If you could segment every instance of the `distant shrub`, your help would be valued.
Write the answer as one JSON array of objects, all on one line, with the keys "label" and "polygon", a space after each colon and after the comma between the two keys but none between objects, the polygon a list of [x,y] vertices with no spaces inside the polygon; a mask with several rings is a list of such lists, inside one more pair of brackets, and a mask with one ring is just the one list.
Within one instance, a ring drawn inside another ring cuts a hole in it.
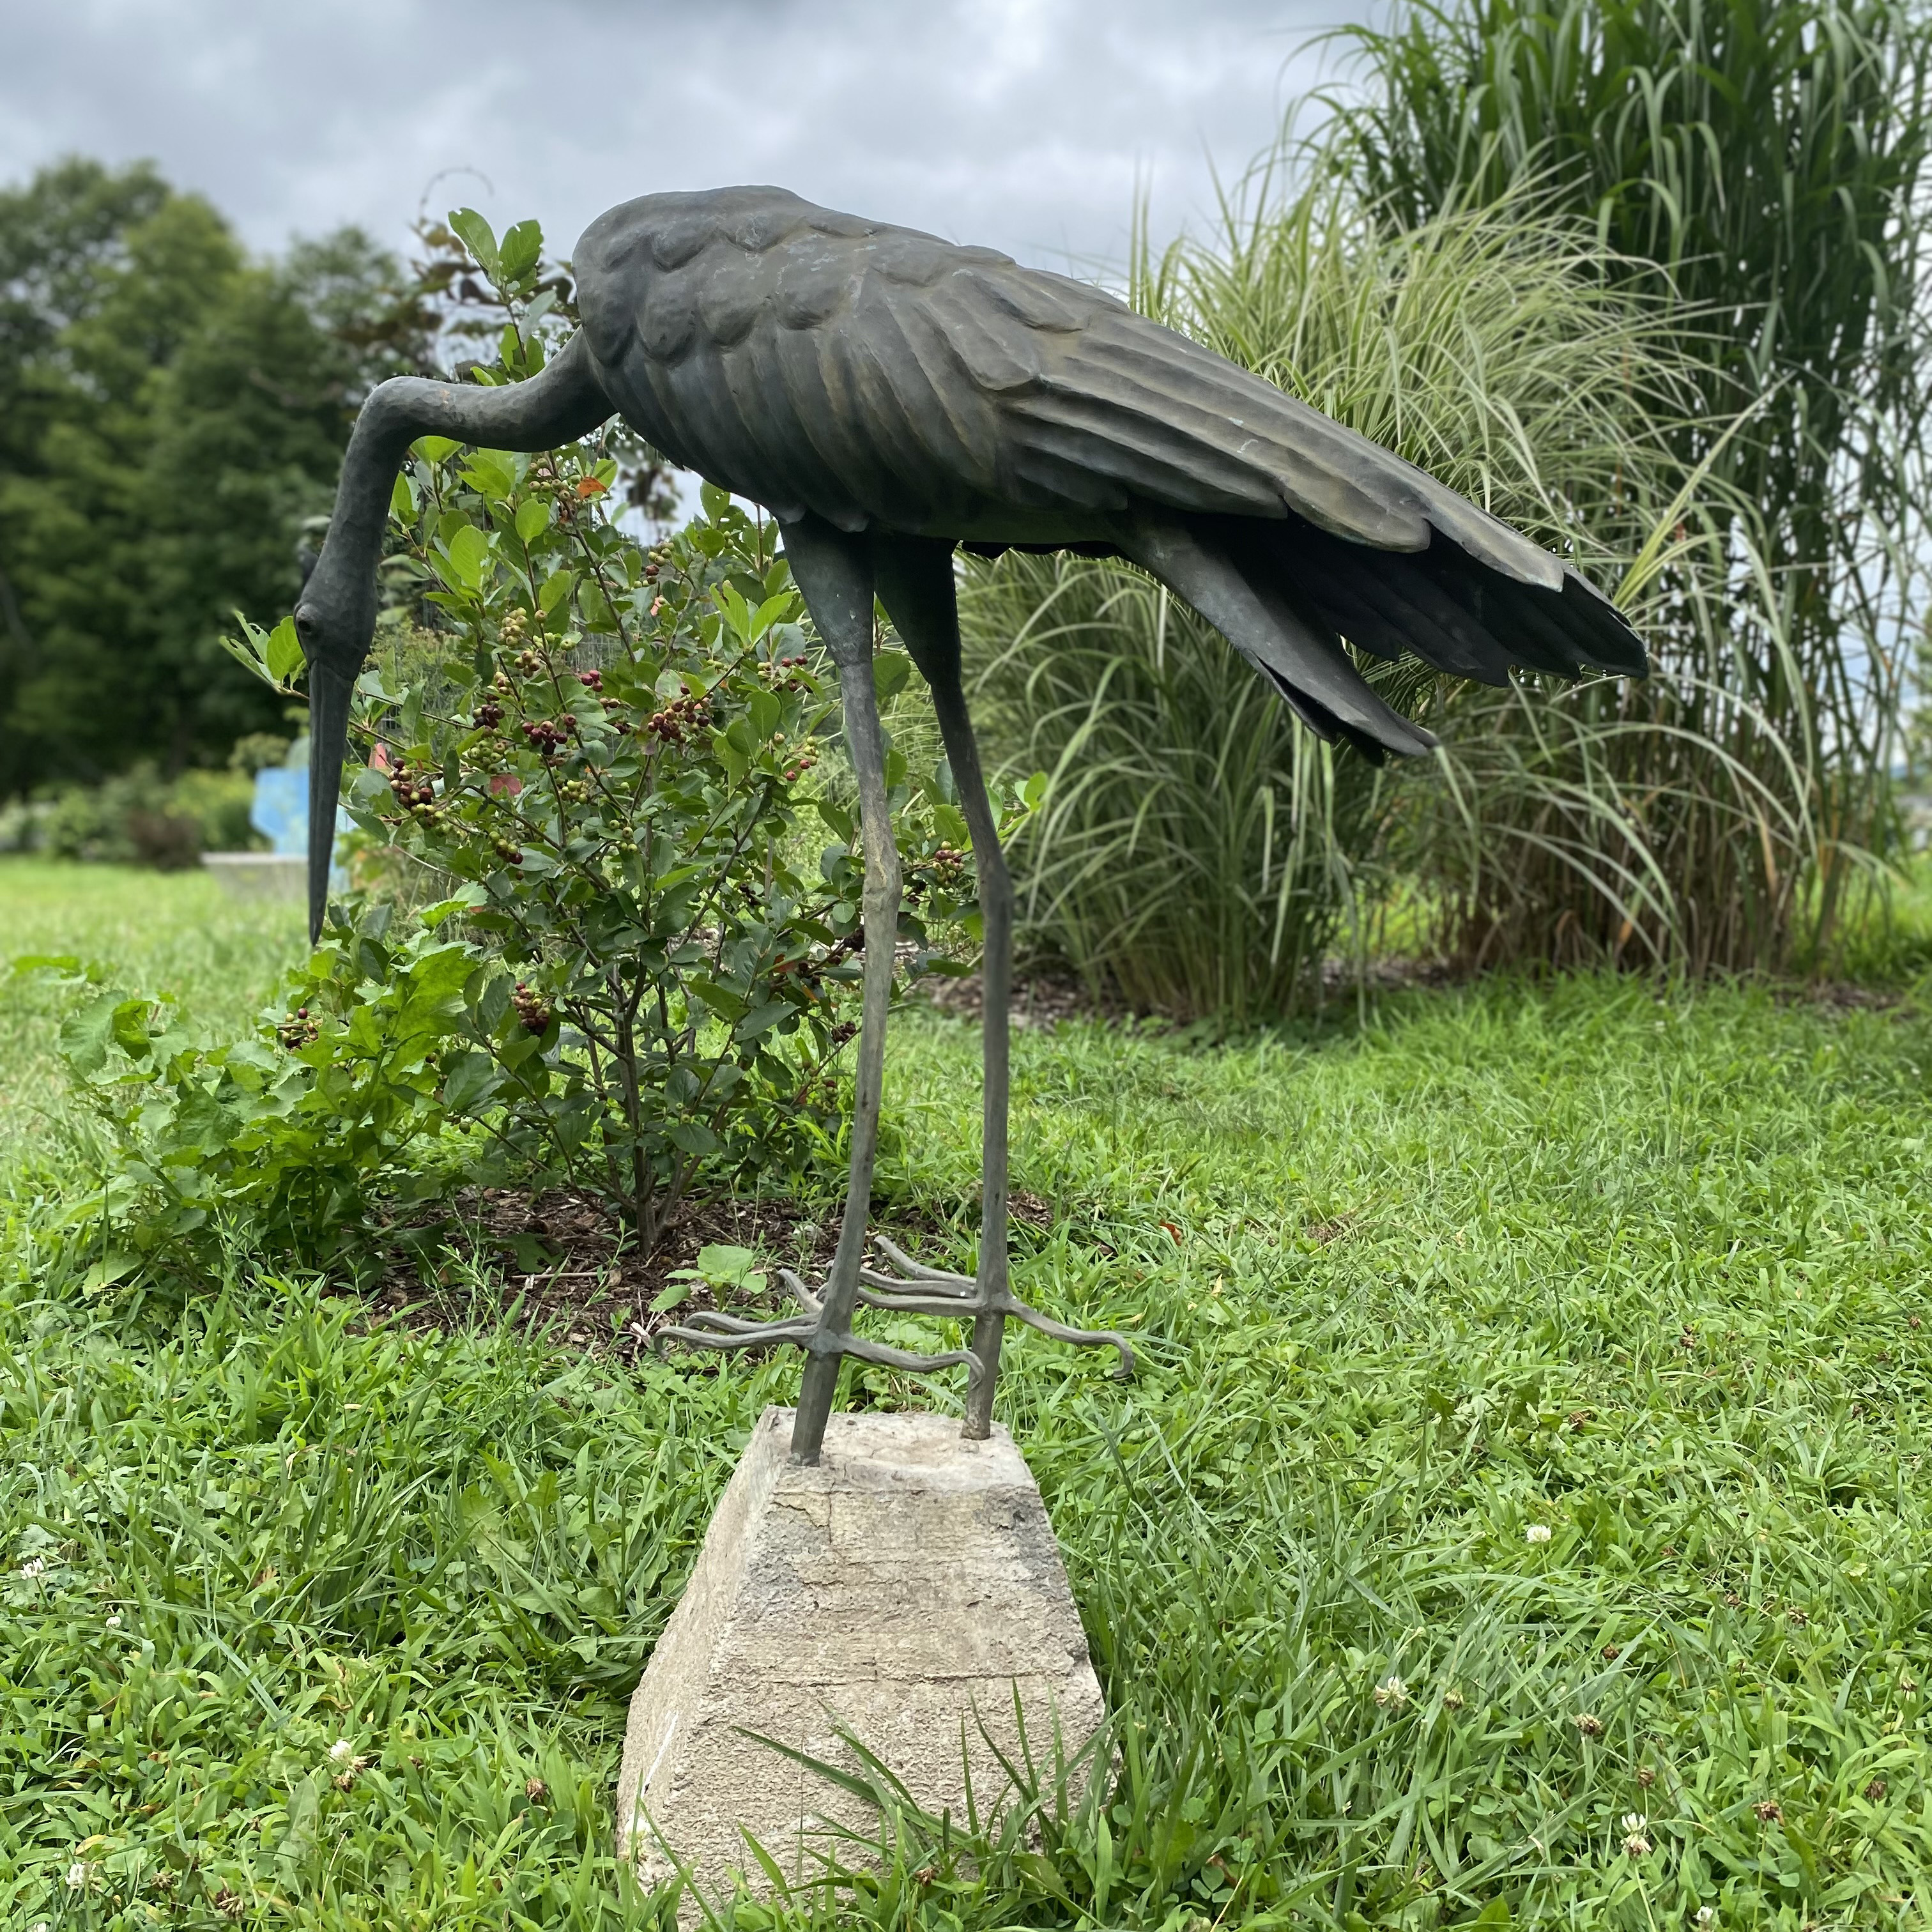
[{"label": "distant shrub", "polygon": [[143,865],[164,871],[193,866],[203,850],[248,850],[260,844],[249,821],[253,790],[250,778],[238,772],[188,771],[171,782],[162,779],[151,764],[143,763],[94,787],[70,787],[56,794],[38,814],[23,814],[22,836],[13,849],[44,850],[50,856],[80,862]]}]

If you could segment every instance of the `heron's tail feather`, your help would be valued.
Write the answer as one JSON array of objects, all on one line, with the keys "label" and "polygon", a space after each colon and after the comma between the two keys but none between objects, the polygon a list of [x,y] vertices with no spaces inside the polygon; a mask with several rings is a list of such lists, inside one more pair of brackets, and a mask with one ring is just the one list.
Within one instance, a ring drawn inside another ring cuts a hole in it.
[{"label": "heron's tail feather", "polygon": [[1276,583],[1311,626],[1341,634],[1360,649],[1391,661],[1408,650],[1440,671],[1502,686],[1513,666],[1572,678],[1593,668],[1622,675],[1645,676],[1648,667],[1641,641],[1617,609],[1567,564],[1556,568],[1555,584],[1526,580],[1438,532],[1420,551],[1381,550],[1348,541],[1292,516],[1282,520],[1223,520],[1219,527],[1235,561],[1248,576]]},{"label": "heron's tail feather", "polygon": [[1591,668],[1641,677],[1648,669],[1642,644],[1623,616],[1570,567],[1563,566],[1555,584],[1526,581],[1439,535],[1421,551],[1386,550],[1337,537],[1294,515],[1283,520],[1170,514],[1142,516],[1120,538],[1120,550],[1164,582],[1226,636],[1321,736],[1347,739],[1372,759],[1426,752],[1436,742],[1431,734],[1390,708],[1366,682],[1340,640],[1388,661],[1408,652],[1439,671],[1502,686],[1514,665],[1571,678]]},{"label": "heron's tail feather", "polygon": [[1312,730],[1327,741],[1344,738],[1378,764],[1388,752],[1415,756],[1433,748],[1433,736],[1389,706],[1364,680],[1336,637],[1315,627],[1289,601],[1279,573],[1261,556],[1245,554],[1249,546],[1218,522],[1147,517],[1137,520],[1119,541],[1123,553],[1157,578],[1214,626],[1265,676]]}]

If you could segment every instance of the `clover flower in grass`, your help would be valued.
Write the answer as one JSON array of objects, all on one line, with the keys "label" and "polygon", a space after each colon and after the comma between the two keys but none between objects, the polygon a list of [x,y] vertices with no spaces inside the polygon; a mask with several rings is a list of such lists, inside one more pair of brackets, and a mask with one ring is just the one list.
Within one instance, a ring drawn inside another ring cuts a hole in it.
[{"label": "clover flower in grass", "polygon": [[1648,1821],[1645,1815],[1633,1812],[1624,1815],[1622,1823],[1625,1834],[1623,1848],[1627,1855],[1634,1858],[1640,1858],[1649,1854],[1653,1848],[1652,1841],[1647,1834]]},{"label": "clover flower in grass", "polygon": [[1540,1523],[1532,1523],[1526,1528],[1526,1541],[1532,1545],[1546,1544],[1552,1540],[1552,1531],[1548,1525]]},{"label": "clover flower in grass", "polygon": [[75,1859],[69,1866],[65,1874],[65,1883],[68,1888],[76,1892],[84,1891],[92,1881],[93,1869],[84,1859]]},{"label": "clover flower in grass", "polygon": [[356,1755],[355,1747],[350,1739],[340,1738],[329,1748],[328,1756],[330,1761],[339,1766],[345,1766],[352,1761]]},{"label": "clover flower in grass", "polygon": [[1694,1916],[1694,1923],[1700,1928],[1708,1928],[1714,1923],[1717,1917],[1716,1908],[1713,1905],[1706,1904],[1700,1907]]},{"label": "clover flower in grass", "polygon": [[20,1573],[23,1578],[34,1579],[44,1574],[47,1567],[45,1559],[38,1556],[28,1560],[22,1564]]},{"label": "clover flower in grass", "polygon": [[1405,1681],[1392,1673],[1386,1680],[1375,1687],[1373,1694],[1376,1703],[1381,1707],[1393,1707],[1399,1710],[1405,1706],[1409,1700],[1409,1690]]}]

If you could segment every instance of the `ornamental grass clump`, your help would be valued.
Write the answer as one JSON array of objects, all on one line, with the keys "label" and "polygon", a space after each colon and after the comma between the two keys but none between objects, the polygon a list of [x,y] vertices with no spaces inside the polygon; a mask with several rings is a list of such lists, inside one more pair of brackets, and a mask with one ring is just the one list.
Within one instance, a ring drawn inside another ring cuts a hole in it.
[{"label": "ornamental grass clump", "polygon": [[[1924,602],[1927,406],[1926,196],[1932,184],[1932,18],[1900,0],[1458,0],[1402,6],[1382,26],[1346,30],[1360,56],[1360,88],[1340,110],[1341,152],[1392,236],[1425,230],[1447,210],[1531,195],[1601,235],[1609,282],[1658,305],[1676,334],[1691,403],[1658,427],[1684,475],[1702,479],[1685,520],[1696,552],[1676,574],[1676,605],[1646,629],[1658,670],[1646,686],[1466,694],[1452,730],[1462,776],[1455,811],[1440,817],[1426,862],[1442,881],[1446,945],[1472,964],[1642,958],[1698,971],[1773,969],[1826,948],[1899,837],[1892,780],[1912,635]],[[1577,496],[1586,524],[1616,512],[1615,486]]]},{"label": "ornamental grass clump", "polygon": [[[1123,562],[1012,554],[968,574],[962,604],[980,716],[998,760],[1050,779],[1016,853],[1023,923],[1034,939],[1137,1006],[1238,1024],[1286,1013],[1318,994],[1324,954],[1364,946],[1389,881],[1384,855],[1398,808],[1430,776],[1389,772],[1312,739],[1203,621]],[[1656,428],[1682,406],[1682,358],[1652,308],[1612,287],[1600,244],[1576,226],[1542,217],[1525,195],[1390,232],[1336,164],[1295,167],[1277,151],[1224,206],[1220,232],[1141,259],[1134,294],[1138,306],[1400,454],[1569,556],[1603,586],[1616,586],[1679,475]],[[1396,706],[1438,718],[1445,683],[1418,663],[1359,658],[1365,676]],[[1613,526],[1577,521],[1576,503],[1622,503]]]}]

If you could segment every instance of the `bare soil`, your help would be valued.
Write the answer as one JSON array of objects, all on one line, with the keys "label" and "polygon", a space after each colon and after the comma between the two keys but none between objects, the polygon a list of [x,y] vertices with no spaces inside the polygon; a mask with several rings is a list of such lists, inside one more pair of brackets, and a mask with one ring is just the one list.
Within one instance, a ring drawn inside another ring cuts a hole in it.
[{"label": "bare soil", "polygon": [[[532,1193],[508,1187],[468,1190],[455,1197],[450,1219],[436,1226],[398,1225],[382,1276],[364,1292],[370,1318],[446,1328],[493,1322],[507,1312],[518,1326],[574,1350],[628,1361],[650,1349],[657,1334],[699,1310],[721,1308],[758,1319],[781,1313],[788,1300],[775,1278],[762,1293],[723,1292],[694,1282],[677,1307],[659,1313],[651,1305],[707,1245],[749,1248],[764,1270],[789,1266],[811,1282],[823,1276],[837,1244],[839,1210],[784,1199],[694,1201],[682,1206],[655,1252],[641,1257],[620,1226],[592,1197],[558,1189]],[[914,1255],[943,1246],[958,1225],[937,1211],[901,1210],[880,1220],[886,1233]],[[1040,1196],[1018,1190],[1010,1204],[1013,1222],[1037,1234],[1052,1228],[1054,1211]],[[960,1203],[961,1217],[976,1220],[977,1204]]]}]

